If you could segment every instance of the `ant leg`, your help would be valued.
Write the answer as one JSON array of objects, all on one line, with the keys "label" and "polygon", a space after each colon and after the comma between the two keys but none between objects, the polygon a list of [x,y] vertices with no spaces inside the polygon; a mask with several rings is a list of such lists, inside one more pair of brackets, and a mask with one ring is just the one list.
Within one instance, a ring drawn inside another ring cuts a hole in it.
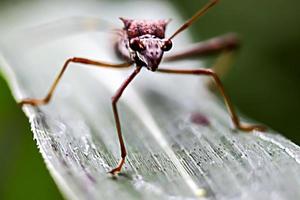
[{"label": "ant leg", "polygon": [[173,53],[169,55],[165,55],[163,61],[166,62],[175,61],[193,58],[197,58],[206,57],[206,56],[218,54],[225,51],[232,51],[236,50],[239,46],[240,43],[238,38],[236,34],[232,33],[231,33],[224,35],[213,38],[210,39],[205,41],[194,44],[190,47],[181,51]]},{"label": "ant leg", "polygon": [[[216,63],[213,68],[214,72],[220,77],[224,77],[231,68],[231,63],[234,58],[236,51],[240,47],[240,42],[236,34],[230,33],[225,35],[213,38],[206,41],[197,43],[191,47],[181,51],[177,53],[176,52],[170,55],[165,56],[163,61],[168,62],[176,61],[185,59],[196,58],[206,57],[211,55],[220,54],[217,59]],[[207,83],[208,87],[214,92],[216,88],[210,79]]]},{"label": "ant leg", "polygon": [[79,63],[89,65],[93,65],[99,67],[104,67],[119,68],[123,68],[128,67],[132,65],[132,63],[112,64],[103,62],[95,61],[89,59],[83,58],[75,57],[67,60],[64,64],[60,72],[55,80],[52,85],[49,91],[45,97],[41,99],[32,99],[28,98],[21,100],[18,104],[20,105],[29,104],[34,106],[47,104],[50,100],[54,91],[56,88],[62,76],[71,62],[75,63]]},{"label": "ant leg", "polygon": [[168,39],[173,39],[176,35],[183,31],[193,24],[197,19],[203,15],[212,7],[220,1],[218,0],[210,0],[209,2],[200,9],[189,19],[178,29],[174,32],[174,34]]},{"label": "ant leg", "polygon": [[124,141],[122,135],[121,126],[118,113],[117,107],[117,103],[122,94],[128,85],[140,71],[142,69],[139,67],[135,69],[135,70],[123,83],[112,98],[112,106],[115,120],[118,136],[121,152],[121,159],[118,165],[113,169],[108,173],[110,173],[114,175],[119,172],[120,172],[125,161],[126,155],[127,155],[125,146]]},{"label": "ant leg", "polygon": [[259,125],[249,125],[241,124],[239,119],[236,113],[229,97],[226,93],[223,85],[217,74],[211,69],[190,69],[192,70],[184,69],[158,69],[157,71],[164,73],[175,74],[181,74],[200,75],[204,75],[212,77],[224,100],[229,113],[231,117],[232,121],[237,129],[248,132],[254,130],[264,131],[267,129],[263,126]]}]

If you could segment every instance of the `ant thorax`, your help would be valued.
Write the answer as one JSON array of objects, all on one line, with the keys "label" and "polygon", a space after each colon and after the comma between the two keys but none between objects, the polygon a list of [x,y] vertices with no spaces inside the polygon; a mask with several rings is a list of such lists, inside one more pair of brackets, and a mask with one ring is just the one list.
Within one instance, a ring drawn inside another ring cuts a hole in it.
[{"label": "ant thorax", "polygon": [[130,19],[120,18],[122,21],[124,25],[123,31],[124,29],[127,33],[128,38],[130,39],[141,36],[149,34],[150,35],[156,36],[157,38],[161,38],[161,39],[165,37],[165,32],[167,24],[171,21],[169,20],[138,20]]}]

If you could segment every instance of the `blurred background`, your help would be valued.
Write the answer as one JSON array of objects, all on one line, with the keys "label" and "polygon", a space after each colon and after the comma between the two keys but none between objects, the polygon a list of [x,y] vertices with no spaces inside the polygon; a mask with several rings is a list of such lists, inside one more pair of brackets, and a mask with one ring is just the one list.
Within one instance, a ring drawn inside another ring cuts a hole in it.
[{"label": "blurred background", "polygon": [[[235,105],[243,114],[265,124],[284,135],[295,143],[300,144],[300,121],[297,115],[300,111],[300,68],[298,59],[300,54],[300,28],[299,24],[300,14],[300,1],[284,0],[273,0],[256,2],[251,0],[232,0],[228,1],[224,0],[192,26],[190,30],[195,42],[229,32],[237,32],[242,40],[242,44],[231,71],[223,79],[225,86]],[[61,199],[59,192],[48,172],[33,140],[28,121],[24,114],[16,104],[2,75],[0,75],[0,82],[0,199],[22,199],[26,198],[35,199]],[[207,0],[192,0],[186,1],[170,0],[184,20],[192,15]],[[17,1],[2,1],[0,3],[0,9],[5,9],[5,6]]]}]

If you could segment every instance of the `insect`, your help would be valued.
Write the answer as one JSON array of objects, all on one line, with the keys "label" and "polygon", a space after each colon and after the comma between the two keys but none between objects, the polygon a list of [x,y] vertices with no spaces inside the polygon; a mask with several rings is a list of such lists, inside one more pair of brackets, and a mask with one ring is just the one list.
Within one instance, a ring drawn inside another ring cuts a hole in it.
[{"label": "insect", "polygon": [[172,39],[192,25],[197,19],[203,15],[212,7],[219,2],[216,0],[210,0],[169,37],[165,37],[165,30],[170,20],[137,20],[124,18],[120,18],[125,26],[118,31],[118,38],[115,47],[117,53],[123,58],[125,62],[120,64],[115,64],[78,57],[74,57],[66,60],[60,72],[56,78],[50,89],[45,97],[40,99],[25,98],[18,104],[22,105],[27,104],[34,106],[46,104],[49,102],[59,82],[70,63],[77,63],[99,67],[120,68],[127,68],[135,64],[135,68],[129,77],[123,83],[116,92],[112,98],[112,105],[121,153],[121,158],[119,164],[109,172],[112,174],[116,174],[121,171],[124,164],[127,153],[121,130],[121,125],[117,108],[117,104],[125,89],[130,83],[139,73],[141,69],[145,68],[153,72],[158,72],[167,74],[190,75],[204,75],[212,78],[223,97],[235,128],[248,132],[254,130],[264,130],[264,127],[259,125],[247,125],[241,123],[223,86],[217,74],[211,69],[171,69],[159,67],[163,57],[165,61],[173,61],[194,56],[204,56],[213,53],[220,53],[233,50],[237,45],[237,39],[231,35],[220,36],[220,37],[200,43],[192,49],[188,49],[176,54],[163,56],[168,51],[172,48]]}]

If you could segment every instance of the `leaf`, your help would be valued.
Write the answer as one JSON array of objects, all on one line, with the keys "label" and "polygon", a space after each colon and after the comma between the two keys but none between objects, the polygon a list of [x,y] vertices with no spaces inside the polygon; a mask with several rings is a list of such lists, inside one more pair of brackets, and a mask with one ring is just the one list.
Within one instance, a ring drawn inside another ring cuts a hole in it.
[{"label": "leaf", "polygon": [[[265,133],[255,132],[248,134],[232,130],[230,119],[222,103],[207,90],[203,79],[184,76],[168,76],[149,72],[145,69],[125,92],[119,104],[120,116],[128,153],[124,171],[115,179],[106,173],[117,164],[120,155],[110,98],[131,70],[117,70],[90,68],[74,64],[66,72],[50,105],[37,107],[25,106],[23,108],[30,121],[35,140],[50,172],[65,197],[69,199],[243,199],[296,199],[300,197],[300,148],[277,133]],[[51,3],[39,2],[8,9],[1,13],[1,71],[5,74],[17,101],[26,97],[43,97],[65,60],[70,57],[79,56],[114,62],[118,62],[111,45],[112,41],[111,32],[91,32],[78,29],[85,20],[80,21],[76,25],[76,16],[86,16],[86,20],[102,17],[107,21],[118,21],[119,16],[151,18],[174,18],[168,30],[168,35],[180,24],[167,2],[147,2],[129,1],[125,3],[99,2],[76,3],[69,7],[69,3]],[[202,64],[195,61],[185,61],[171,64],[177,67],[198,67]],[[189,40],[188,35],[181,35],[175,42],[174,46],[185,45]],[[73,20],[69,27],[67,21],[60,22],[60,18]],[[51,23],[56,22],[52,31]]]}]

